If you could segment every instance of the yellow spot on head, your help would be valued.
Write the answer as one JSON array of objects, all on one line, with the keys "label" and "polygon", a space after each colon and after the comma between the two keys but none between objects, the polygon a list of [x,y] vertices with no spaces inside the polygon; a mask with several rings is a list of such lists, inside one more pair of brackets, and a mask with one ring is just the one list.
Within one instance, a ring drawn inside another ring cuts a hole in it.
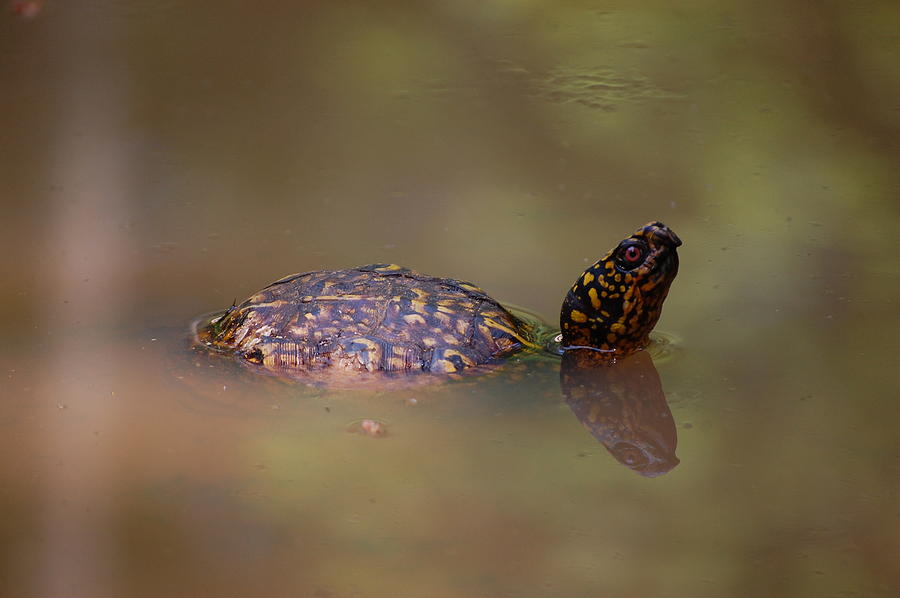
[{"label": "yellow spot on head", "polygon": [[588,295],[591,301],[592,306],[595,310],[599,310],[601,306],[601,302],[598,296],[596,288],[589,288]]},{"label": "yellow spot on head", "polygon": [[587,316],[583,313],[577,310],[571,310],[571,319],[576,322],[583,323],[587,321]]},{"label": "yellow spot on head", "polygon": [[590,284],[595,278],[593,274],[589,272],[586,272],[583,277],[583,284],[586,286]]}]

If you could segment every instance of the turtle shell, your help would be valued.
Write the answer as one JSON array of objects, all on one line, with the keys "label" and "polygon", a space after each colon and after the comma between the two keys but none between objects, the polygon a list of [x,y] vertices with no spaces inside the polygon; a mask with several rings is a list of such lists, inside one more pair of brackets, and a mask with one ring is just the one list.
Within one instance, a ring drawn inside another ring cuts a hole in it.
[{"label": "turtle shell", "polygon": [[376,264],[345,270],[308,272],[289,276],[273,283],[218,317],[214,317],[198,330],[198,339],[207,346],[239,355],[245,360],[281,374],[302,373],[317,370],[385,372],[421,372],[452,373],[483,364],[534,345],[530,327],[473,284],[458,280],[428,276],[393,264]]}]

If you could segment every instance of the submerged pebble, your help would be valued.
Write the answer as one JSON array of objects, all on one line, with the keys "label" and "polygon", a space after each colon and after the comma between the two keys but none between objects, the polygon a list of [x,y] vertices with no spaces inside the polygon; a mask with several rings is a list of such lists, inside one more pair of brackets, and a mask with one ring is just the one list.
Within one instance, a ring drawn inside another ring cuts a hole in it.
[{"label": "submerged pebble", "polygon": [[386,436],[388,431],[386,423],[373,419],[362,419],[353,422],[348,426],[347,431],[353,433],[359,434],[375,438],[378,438]]}]

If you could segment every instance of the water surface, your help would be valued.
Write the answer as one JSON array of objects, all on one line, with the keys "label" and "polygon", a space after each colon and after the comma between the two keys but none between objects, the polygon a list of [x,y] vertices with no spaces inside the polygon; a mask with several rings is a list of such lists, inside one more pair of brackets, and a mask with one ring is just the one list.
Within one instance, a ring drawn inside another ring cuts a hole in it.
[{"label": "water surface", "polygon": [[[142,3],[94,1],[81,3],[46,2],[33,18],[0,15],[0,198],[3,202],[0,378],[0,594],[15,596],[811,596],[895,596],[900,590],[898,387],[897,147],[899,78],[894,55],[900,12],[892,2],[826,6],[803,3],[644,3],[638,8],[591,2],[313,3]],[[658,328],[676,338],[672,353],[653,369],[666,400],[640,413],[669,413],[672,428],[645,428],[678,459],[653,477],[622,464],[581,422],[560,384],[559,361],[512,362],[507,371],[476,381],[406,389],[331,390],[279,383],[188,350],[188,325],[196,315],[224,308],[288,273],[388,261],[474,283],[553,322],[566,290],[579,273],[638,225],[661,219],[682,237],[681,265]],[[378,438],[357,432],[367,418],[386,426]]]}]

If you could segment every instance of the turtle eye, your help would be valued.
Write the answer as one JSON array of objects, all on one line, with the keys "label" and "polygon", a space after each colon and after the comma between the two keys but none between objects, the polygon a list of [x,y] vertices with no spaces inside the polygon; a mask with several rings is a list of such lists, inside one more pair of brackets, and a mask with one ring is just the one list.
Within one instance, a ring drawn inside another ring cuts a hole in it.
[{"label": "turtle eye", "polygon": [[617,256],[617,260],[620,266],[625,269],[632,269],[640,265],[644,261],[646,252],[645,247],[638,243],[631,243],[620,248]]},{"label": "turtle eye", "polygon": [[626,262],[633,263],[638,262],[641,256],[641,251],[635,246],[630,246],[626,248],[623,256]]}]

